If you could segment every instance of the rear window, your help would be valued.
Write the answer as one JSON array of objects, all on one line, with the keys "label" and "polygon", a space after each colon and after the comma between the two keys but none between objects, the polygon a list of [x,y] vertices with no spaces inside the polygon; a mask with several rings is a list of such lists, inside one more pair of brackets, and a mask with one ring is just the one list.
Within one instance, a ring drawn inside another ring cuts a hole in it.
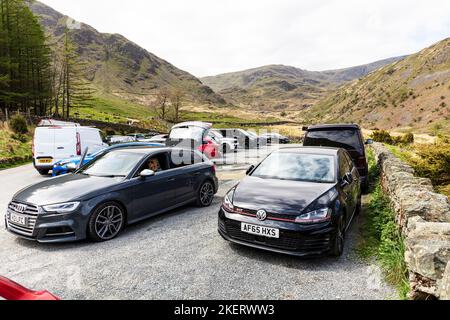
[{"label": "rear window", "polygon": [[308,131],[304,142],[304,146],[325,146],[330,147],[343,148],[349,150],[357,150],[361,151],[362,147],[360,139],[357,130],[352,130],[326,130]]},{"label": "rear window", "polygon": [[170,139],[187,139],[202,140],[205,132],[205,129],[198,127],[192,126],[188,126],[190,127],[180,127],[172,129],[169,136]]}]

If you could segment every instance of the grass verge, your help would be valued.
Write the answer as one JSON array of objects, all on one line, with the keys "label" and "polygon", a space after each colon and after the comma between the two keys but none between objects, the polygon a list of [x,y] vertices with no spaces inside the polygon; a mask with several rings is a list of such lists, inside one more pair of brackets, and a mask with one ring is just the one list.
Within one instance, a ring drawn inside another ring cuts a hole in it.
[{"label": "grass verge", "polygon": [[405,248],[404,239],[395,221],[395,213],[392,211],[389,198],[385,195],[381,188],[378,169],[373,152],[370,150],[368,154],[370,178],[375,182],[372,186],[372,191],[370,195],[370,200],[365,209],[365,213],[366,219],[364,223],[362,237],[358,250],[361,256],[367,260],[375,258],[383,271],[386,281],[391,285],[395,286],[401,299],[406,299],[407,295],[410,290],[407,275],[407,268],[404,258]]}]

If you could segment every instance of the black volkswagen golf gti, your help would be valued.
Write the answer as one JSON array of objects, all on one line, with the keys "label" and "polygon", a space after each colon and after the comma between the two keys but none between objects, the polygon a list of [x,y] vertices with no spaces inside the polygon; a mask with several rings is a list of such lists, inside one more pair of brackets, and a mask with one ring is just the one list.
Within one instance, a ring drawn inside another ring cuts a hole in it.
[{"label": "black volkswagen golf gti", "polygon": [[62,242],[79,240],[88,237],[95,241],[109,240],[117,236],[124,226],[192,202],[200,206],[209,206],[218,188],[218,183],[215,173],[215,166],[201,154],[195,151],[175,148],[126,148],[113,150],[96,158],[74,173],[43,181],[19,191],[12,199],[5,217],[7,230],[17,235],[42,242]]},{"label": "black volkswagen golf gti", "polygon": [[249,168],[247,177],[229,191],[226,195],[219,213],[219,232],[223,238],[235,243],[276,252],[299,256],[331,254],[338,257],[343,253],[345,234],[354,216],[361,210],[361,191],[359,174],[350,156],[344,149],[328,148],[308,148],[282,149],[271,154],[257,166]]}]

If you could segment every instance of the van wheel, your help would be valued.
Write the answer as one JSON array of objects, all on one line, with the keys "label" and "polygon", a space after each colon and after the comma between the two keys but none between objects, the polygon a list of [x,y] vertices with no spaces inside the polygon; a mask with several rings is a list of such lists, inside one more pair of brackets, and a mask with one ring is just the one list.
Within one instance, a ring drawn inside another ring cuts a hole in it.
[{"label": "van wheel", "polygon": [[38,173],[43,176],[45,176],[49,174],[49,170],[41,169],[37,169]]},{"label": "van wheel", "polygon": [[206,207],[210,206],[213,200],[214,196],[214,188],[213,184],[209,181],[205,181],[201,186],[198,193],[197,197],[196,204],[199,207]]},{"label": "van wheel", "polygon": [[89,220],[88,225],[88,234],[91,239],[96,242],[101,242],[113,239],[118,235],[123,228],[125,223],[125,217],[123,209],[117,204],[113,202],[108,202],[101,205],[95,209]]}]

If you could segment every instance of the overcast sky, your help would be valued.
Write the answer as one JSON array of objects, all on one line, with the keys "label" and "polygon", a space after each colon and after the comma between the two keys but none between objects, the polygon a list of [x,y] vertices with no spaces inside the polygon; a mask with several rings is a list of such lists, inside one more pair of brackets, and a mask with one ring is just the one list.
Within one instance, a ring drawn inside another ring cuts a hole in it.
[{"label": "overcast sky", "polygon": [[310,70],[327,70],[363,64],[390,57],[416,52],[450,35],[450,0],[254,0],[45,0],[41,1],[63,13],[88,24],[102,32],[119,33],[176,66],[197,76],[203,76],[242,70],[269,64],[284,64]]}]

